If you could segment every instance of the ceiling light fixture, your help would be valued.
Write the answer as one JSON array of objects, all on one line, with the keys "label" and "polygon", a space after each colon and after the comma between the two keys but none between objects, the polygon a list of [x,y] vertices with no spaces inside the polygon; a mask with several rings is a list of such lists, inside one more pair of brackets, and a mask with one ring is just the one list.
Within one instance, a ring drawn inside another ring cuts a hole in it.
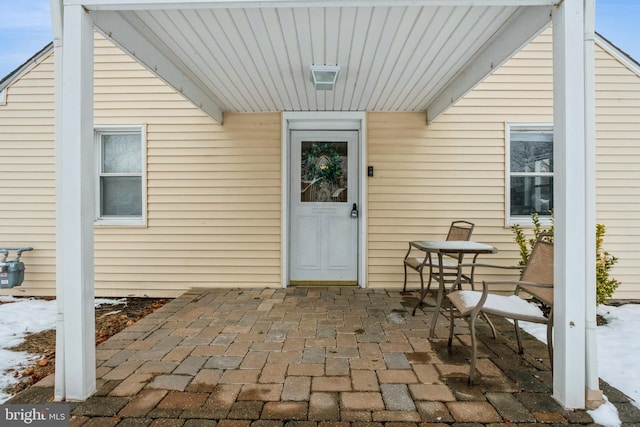
[{"label": "ceiling light fixture", "polygon": [[316,90],[333,90],[336,83],[340,68],[338,65],[317,65],[313,64],[310,66],[311,78],[313,83]]}]

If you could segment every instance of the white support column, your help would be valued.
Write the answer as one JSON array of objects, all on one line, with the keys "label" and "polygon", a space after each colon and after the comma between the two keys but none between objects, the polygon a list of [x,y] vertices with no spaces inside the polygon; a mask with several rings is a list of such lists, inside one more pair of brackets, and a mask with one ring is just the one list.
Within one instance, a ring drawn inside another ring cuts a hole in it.
[{"label": "white support column", "polygon": [[585,343],[586,330],[585,319],[587,268],[592,264],[587,260],[586,245],[587,218],[591,214],[586,212],[588,186],[586,181],[585,132],[585,104],[583,30],[583,0],[566,0],[558,5],[553,17],[553,69],[554,91],[554,168],[555,172],[554,191],[555,244],[554,277],[556,285],[554,289],[554,349],[553,396],[567,408],[585,408],[585,375],[586,370]]},{"label": "white support column", "polygon": [[[59,152],[59,144],[62,139],[62,80],[63,34],[63,0],[50,0],[54,54],[54,59],[55,133],[56,152]],[[64,286],[56,286],[56,338],[57,354],[55,360],[55,378],[54,397],[55,401],[63,401],[66,395],[64,377],[64,353],[60,352],[64,338]],[[56,154],[56,183],[61,182],[62,174],[62,162],[60,156]],[[61,268],[56,268],[56,281],[59,285],[64,282]],[[62,206],[62,200],[60,192],[56,190],[56,206]],[[57,231],[61,230],[61,216],[56,217]],[[57,242],[62,241],[57,234]]]},{"label": "white support column", "polygon": [[587,259],[586,298],[586,407],[595,408],[604,402],[599,383],[597,350],[596,293],[596,262],[595,258],[596,202],[596,129],[595,94],[595,0],[584,0],[584,44],[585,106],[585,176],[587,189],[585,209],[586,217],[586,235],[585,254]]},{"label": "white support column", "polygon": [[94,257],[93,253],[94,183],[93,92],[93,27],[90,17],[81,5],[64,6],[62,64],[62,103],[61,129],[56,135],[57,180],[56,184],[57,198],[56,214],[57,218],[57,263],[56,287],[62,290],[57,294],[63,296],[62,311],[58,317],[58,327],[62,326],[63,332],[58,331],[58,337],[62,336],[63,340],[56,343],[57,354],[62,356],[63,373],[56,375],[56,391],[61,391],[65,396],[55,396],[69,400],[84,400],[96,390],[94,295]]}]

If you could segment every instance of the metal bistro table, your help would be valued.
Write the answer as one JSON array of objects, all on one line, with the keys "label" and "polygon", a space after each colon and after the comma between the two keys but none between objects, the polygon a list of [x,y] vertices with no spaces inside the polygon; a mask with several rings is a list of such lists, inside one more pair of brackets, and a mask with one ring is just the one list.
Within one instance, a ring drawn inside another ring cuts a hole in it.
[{"label": "metal bistro table", "polygon": [[[451,255],[474,254],[473,262],[475,263],[477,257],[481,254],[493,254],[497,253],[497,249],[491,245],[470,241],[414,241],[409,244],[418,250],[424,251],[428,257],[432,257],[437,254],[437,261],[439,286],[436,301],[436,309],[430,325],[429,338],[432,338],[436,327],[437,319],[441,309],[445,291],[444,269],[443,256],[445,254]],[[416,308],[421,305],[426,295],[426,290],[421,286],[421,293]],[[457,265],[457,273],[458,281],[460,280],[461,272],[460,264]]]}]

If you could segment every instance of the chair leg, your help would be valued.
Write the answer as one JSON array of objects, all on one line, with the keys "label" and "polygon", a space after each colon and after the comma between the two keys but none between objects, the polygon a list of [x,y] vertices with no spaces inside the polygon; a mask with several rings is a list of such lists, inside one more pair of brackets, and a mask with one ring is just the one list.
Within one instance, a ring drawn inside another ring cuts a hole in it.
[{"label": "chair leg", "polygon": [[550,310],[547,326],[547,341],[548,349],[550,364],[552,372],[553,372],[553,367],[554,363],[553,356],[553,309]]},{"label": "chair leg", "polygon": [[404,281],[403,292],[406,292],[407,280],[407,267],[406,263],[403,263],[404,269]]},{"label": "chair leg", "polygon": [[518,352],[519,354],[523,354],[524,352],[522,344],[521,336],[518,321],[514,319],[514,325],[518,348]]},{"label": "chair leg", "polygon": [[470,328],[472,348],[471,362],[470,367],[469,380],[469,384],[473,384],[475,375],[476,364],[477,352],[476,333],[475,328],[476,316],[471,315],[470,320]]},{"label": "chair leg", "polygon": [[488,317],[486,313],[482,312],[481,314],[484,320],[487,322],[491,329],[493,336],[494,339],[497,339],[497,333],[495,327],[492,322]]},{"label": "chair leg", "polygon": [[452,347],[452,342],[454,331],[454,308],[452,303],[449,309],[449,315],[450,325],[449,330],[448,347]]},{"label": "chair leg", "polygon": [[423,301],[426,295],[426,292],[424,288],[424,281],[422,271],[422,269],[418,270],[418,271],[420,278],[420,294],[418,303],[414,309],[412,315],[416,316],[415,315],[418,306],[422,306]]}]

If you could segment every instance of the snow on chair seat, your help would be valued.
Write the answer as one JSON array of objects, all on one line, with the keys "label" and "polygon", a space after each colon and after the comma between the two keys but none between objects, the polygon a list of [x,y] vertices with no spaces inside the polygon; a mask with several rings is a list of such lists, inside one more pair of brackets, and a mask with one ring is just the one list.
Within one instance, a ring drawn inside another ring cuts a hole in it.
[{"label": "snow on chair seat", "polygon": [[[506,295],[488,294],[481,311],[488,314],[509,318],[513,316],[517,317],[521,320],[525,320],[533,322],[547,320],[539,306],[516,295]],[[451,301],[462,315],[468,315],[478,304],[482,296],[481,292],[465,290],[454,292],[448,296]]]}]

